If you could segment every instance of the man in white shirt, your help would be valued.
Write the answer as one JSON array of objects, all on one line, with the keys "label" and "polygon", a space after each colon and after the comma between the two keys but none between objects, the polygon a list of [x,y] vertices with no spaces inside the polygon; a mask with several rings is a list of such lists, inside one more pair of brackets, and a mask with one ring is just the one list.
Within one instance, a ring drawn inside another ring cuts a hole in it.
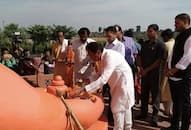
[{"label": "man in white shirt", "polygon": [[75,62],[74,66],[75,78],[75,82],[78,82],[80,80],[88,81],[90,80],[89,78],[93,70],[93,67],[91,66],[91,62],[88,56],[87,55],[86,46],[88,43],[95,42],[95,40],[94,40],[90,38],[89,39],[90,32],[88,28],[84,27],[82,29],[81,27],[79,31],[78,32],[79,38],[78,38],[73,41],[72,42],[73,47],[75,55]]},{"label": "man in white shirt", "polygon": [[133,76],[135,80],[135,74],[137,69],[135,61],[136,61],[136,57],[138,53],[138,51],[135,43],[136,43],[134,39],[133,39],[133,33],[132,31],[130,32],[129,30],[129,34],[132,34],[131,36],[132,36],[132,37],[129,36],[124,36],[122,28],[118,25],[114,25],[115,29],[116,27],[117,32],[117,36],[118,40],[122,42],[124,44],[125,48],[125,58],[129,65],[130,65],[133,72]]},{"label": "man in white shirt", "polygon": [[[105,31],[105,36],[107,40],[107,42],[105,46],[106,49],[111,49],[118,52],[119,53],[123,56],[125,57],[125,47],[123,43],[117,39],[117,31],[115,27],[114,26],[110,26],[106,28]],[[110,107],[111,103],[111,96],[109,92],[110,90],[110,86],[109,88],[108,84],[107,84],[103,86],[103,94],[104,96],[106,92],[108,92],[109,98],[109,102],[108,117],[109,121],[111,121],[112,123],[113,119],[111,109]]]},{"label": "man in white shirt", "polygon": [[133,77],[132,72],[130,67],[123,56],[119,53],[110,49],[104,49],[102,46],[95,42],[91,42],[93,43],[88,44],[86,48],[89,56],[94,62],[98,62],[99,66],[99,69],[97,73],[97,77],[94,81],[87,85],[83,88],[81,88],[75,91],[72,95],[77,95],[85,91],[89,93],[93,93],[95,92],[102,86],[108,82],[110,86],[110,91],[112,98],[111,104],[111,108],[113,113],[114,121],[114,130],[131,130],[132,124],[132,116],[131,109],[134,104],[134,88]]},{"label": "man in white shirt", "polygon": [[110,26],[106,28],[105,31],[105,36],[107,40],[107,42],[105,46],[106,49],[110,49],[114,50],[118,52],[125,57],[125,47],[123,43],[117,39],[117,31],[115,27],[114,26]]},{"label": "man in white shirt", "polygon": [[169,81],[171,92],[173,103],[173,114],[171,122],[171,126],[169,128],[165,128],[162,130],[179,130],[179,121],[181,121],[181,130],[189,130],[190,121],[191,115],[191,33],[190,20],[190,16],[187,14],[182,13],[184,14],[180,14],[175,17],[175,30],[181,33],[176,37],[172,55],[170,57],[168,63],[167,76],[169,77]]}]

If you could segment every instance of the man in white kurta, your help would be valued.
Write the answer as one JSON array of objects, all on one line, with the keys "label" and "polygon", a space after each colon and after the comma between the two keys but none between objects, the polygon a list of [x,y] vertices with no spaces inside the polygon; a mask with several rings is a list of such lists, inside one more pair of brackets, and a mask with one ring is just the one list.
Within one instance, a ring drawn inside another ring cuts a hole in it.
[{"label": "man in white kurta", "polygon": [[91,74],[93,70],[92,69],[90,65],[90,62],[88,57],[87,56],[86,45],[89,43],[94,42],[96,41],[90,38],[87,37],[89,37],[89,33],[90,33],[88,29],[86,28],[81,28],[78,32],[79,36],[80,37],[72,41],[73,48],[75,53],[75,62],[74,66],[75,74],[75,82],[76,82],[81,79],[87,79]]},{"label": "man in white kurta", "polygon": [[[132,124],[132,116],[131,109],[134,104],[134,88],[133,77],[132,72],[130,67],[123,56],[119,53],[113,50],[107,49],[97,49],[96,51],[96,48],[100,48],[98,44],[94,42],[87,45],[87,48],[88,54],[93,61],[98,61],[100,69],[99,68],[98,74],[97,72],[98,77],[96,80],[89,84],[84,87],[86,88],[84,88],[86,92],[91,93],[95,92],[102,86],[107,83],[108,83],[111,89],[110,90],[111,95],[112,99],[111,104],[111,108],[113,113],[114,121],[114,130],[124,130],[131,130]],[[91,52],[94,48],[96,52]]]}]

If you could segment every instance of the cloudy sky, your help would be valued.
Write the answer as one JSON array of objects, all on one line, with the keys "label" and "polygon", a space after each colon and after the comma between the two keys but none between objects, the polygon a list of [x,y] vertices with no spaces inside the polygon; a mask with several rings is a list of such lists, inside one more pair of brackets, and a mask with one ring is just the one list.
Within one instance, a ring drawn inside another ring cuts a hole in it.
[{"label": "cloudy sky", "polygon": [[100,26],[105,27],[109,25],[118,24],[125,28],[133,28],[137,25],[141,25],[143,31],[147,26],[148,24],[155,23],[159,24],[161,29],[167,28],[168,27],[173,28],[174,22],[174,17],[179,13],[185,12],[191,15],[191,0],[0,0],[0,24],[2,28],[4,22],[5,26],[6,24],[14,22],[22,26],[27,26],[35,24],[43,24],[48,25],[57,24],[73,26],[77,29],[82,26],[87,26],[92,30],[96,30]]}]

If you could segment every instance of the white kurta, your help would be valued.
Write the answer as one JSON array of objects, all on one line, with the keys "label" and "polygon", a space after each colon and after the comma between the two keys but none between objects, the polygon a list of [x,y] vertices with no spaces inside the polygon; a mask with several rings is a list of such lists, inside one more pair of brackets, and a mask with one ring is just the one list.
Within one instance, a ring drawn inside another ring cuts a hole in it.
[{"label": "white kurta", "polygon": [[108,49],[104,49],[103,53],[102,54],[101,60],[99,63],[100,70],[98,72],[99,78],[85,87],[87,92],[94,92],[102,86],[108,82],[111,88],[110,91],[112,97],[111,106],[112,112],[115,113],[123,111],[130,108],[134,105],[134,88],[133,77],[132,72],[130,67],[123,56],[119,53],[113,50]]},{"label": "white kurta", "polygon": [[[88,43],[95,42],[95,40],[88,38],[86,42],[84,43],[81,42],[79,38],[77,39],[76,39],[73,41],[72,42],[73,47],[75,54],[75,67],[74,65],[75,73],[75,81],[80,79],[89,77],[90,76],[92,71],[93,71],[89,65],[88,67],[87,64],[89,61],[87,55],[86,46]],[[85,69],[82,68],[86,68],[86,65],[87,67],[88,68],[84,71],[86,72],[81,72]]]}]

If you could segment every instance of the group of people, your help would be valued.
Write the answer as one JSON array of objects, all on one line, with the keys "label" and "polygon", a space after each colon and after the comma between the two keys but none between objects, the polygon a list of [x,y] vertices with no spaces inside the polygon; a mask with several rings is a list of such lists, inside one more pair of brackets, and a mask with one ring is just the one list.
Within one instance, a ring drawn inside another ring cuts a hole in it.
[{"label": "group of people", "polygon": [[17,73],[22,76],[30,75],[34,75],[39,72],[46,74],[53,74],[54,62],[51,55],[51,50],[45,50],[43,55],[42,56],[34,55],[31,54],[30,50],[25,50],[20,47],[19,46],[19,51],[17,50],[10,50],[6,48],[2,48],[1,51],[1,55],[0,60],[2,64],[3,64]]},{"label": "group of people", "polygon": [[152,119],[151,123],[153,126],[157,126],[159,108],[161,100],[163,102],[166,114],[170,115],[172,107],[172,115],[171,126],[167,128],[161,128],[164,130],[179,130],[180,123],[181,121],[181,130],[187,130],[189,129],[191,114],[191,61],[191,49],[190,16],[187,14],[180,14],[175,17],[175,31],[179,32],[178,36],[174,40],[173,36],[173,32],[169,29],[164,30],[161,34],[164,44],[159,40],[158,33],[159,27],[155,24],[149,26],[147,31],[149,40],[143,43],[140,53],[139,53],[137,62],[139,71],[138,75],[141,77],[141,114],[136,119],[143,119],[147,117],[148,113],[148,105],[151,92],[152,103],[153,107]]},{"label": "group of people", "polygon": [[[132,125],[132,113],[131,109],[134,104],[134,89],[133,76],[130,65],[128,63],[125,58],[125,54],[127,57],[127,59],[131,59],[134,63],[135,61],[134,57],[134,53],[125,46],[131,47],[136,50],[136,48],[132,38],[124,37],[122,32],[121,27],[117,26],[110,26],[105,29],[105,34],[107,41],[105,46],[97,43],[94,39],[89,38],[90,32],[88,28],[82,28],[78,31],[79,37],[71,42],[75,56],[74,57],[74,75],[75,83],[78,83],[80,80],[84,82],[85,86],[71,93],[70,95],[76,96],[82,92],[85,91],[89,93],[96,93],[98,89],[108,83],[112,100],[111,101],[111,107],[115,123],[115,129],[118,130],[123,129],[124,125],[127,129],[131,129]],[[68,58],[63,58],[63,56],[67,56],[66,54],[68,42],[64,38],[64,32],[58,32],[58,40],[60,44],[56,43],[53,47],[53,51],[56,57],[55,58],[55,66],[56,74],[62,75],[63,79],[67,78],[66,72],[63,71],[64,67],[68,65],[64,61]],[[117,37],[122,37],[121,41]],[[128,45],[123,44],[127,42]],[[127,56],[130,54],[132,56]]]},{"label": "group of people", "polygon": [[[79,37],[73,40],[66,40],[64,37],[64,32],[57,32],[57,39],[53,45],[52,50],[52,56],[50,56],[50,51],[47,51],[41,61],[46,69],[46,73],[50,73],[53,71],[54,75],[61,75],[69,87],[80,82],[85,84],[80,88],[71,92],[70,95],[77,96],[81,93],[95,93],[101,90],[104,94],[106,89],[108,88],[111,102],[110,105],[114,121],[114,130],[131,130],[133,123],[132,108],[135,104],[135,83],[139,78],[141,87],[141,113],[134,119],[145,119],[148,114],[148,106],[151,100],[153,110],[152,114],[151,125],[157,128],[158,124],[158,115],[160,106],[160,102],[162,102],[164,106],[166,115],[172,115],[171,126],[167,128],[161,128],[164,130],[180,130],[179,122],[181,122],[181,130],[189,130],[191,114],[191,39],[190,16],[184,13],[175,16],[175,31],[180,33],[174,38],[172,29],[165,29],[159,36],[159,28],[157,24],[152,24],[148,26],[147,31],[148,40],[144,41],[139,45],[131,36],[125,36],[122,29],[119,25],[109,26],[105,30],[106,45],[99,44],[95,40],[90,38],[90,30],[85,27],[81,28],[78,32]],[[16,64],[16,60],[5,50],[3,53],[2,64],[4,64],[11,68]],[[29,56],[26,50],[25,57],[20,61],[25,61],[29,60]],[[35,59],[27,65],[34,67]]]},{"label": "group of people", "polygon": [[[124,36],[121,27],[117,25],[107,27],[105,30],[105,35],[107,42],[105,46],[100,45],[94,41],[88,42],[88,37],[89,31],[84,31],[84,33],[79,33],[80,38],[73,43],[76,60],[75,60],[77,67],[75,67],[75,72],[77,76],[80,71],[80,76],[76,79],[82,79],[87,82],[85,86],[72,93],[74,96],[79,94],[82,92],[96,92],[105,85],[110,88],[111,102],[111,110],[113,114],[114,122],[114,130],[124,130],[122,129],[130,130],[132,126],[132,108],[135,104],[134,87],[135,77],[141,78],[141,112],[139,116],[135,117],[137,119],[145,119],[148,114],[148,106],[150,98],[153,109],[151,122],[151,126],[158,127],[158,115],[161,100],[163,102],[166,114],[171,115],[171,107],[172,109],[172,115],[171,126],[167,128],[160,128],[166,130],[179,130],[181,121],[181,130],[189,130],[191,109],[191,49],[190,16],[187,14],[180,14],[175,17],[175,30],[179,33],[174,40],[173,32],[171,29],[167,29],[162,32],[160,37],[158,24],[150,24],[147,29],[148,40],[143,42],[141,45],[141,50],[137,51],[135,42],[132,38]],[[93,69],[89,66],[85,68],[90,67],[90,72],[87,76],[80,70],[87,65],[92,63],[97,66]],[[83,55],[83,59],[79,61]]]}]

